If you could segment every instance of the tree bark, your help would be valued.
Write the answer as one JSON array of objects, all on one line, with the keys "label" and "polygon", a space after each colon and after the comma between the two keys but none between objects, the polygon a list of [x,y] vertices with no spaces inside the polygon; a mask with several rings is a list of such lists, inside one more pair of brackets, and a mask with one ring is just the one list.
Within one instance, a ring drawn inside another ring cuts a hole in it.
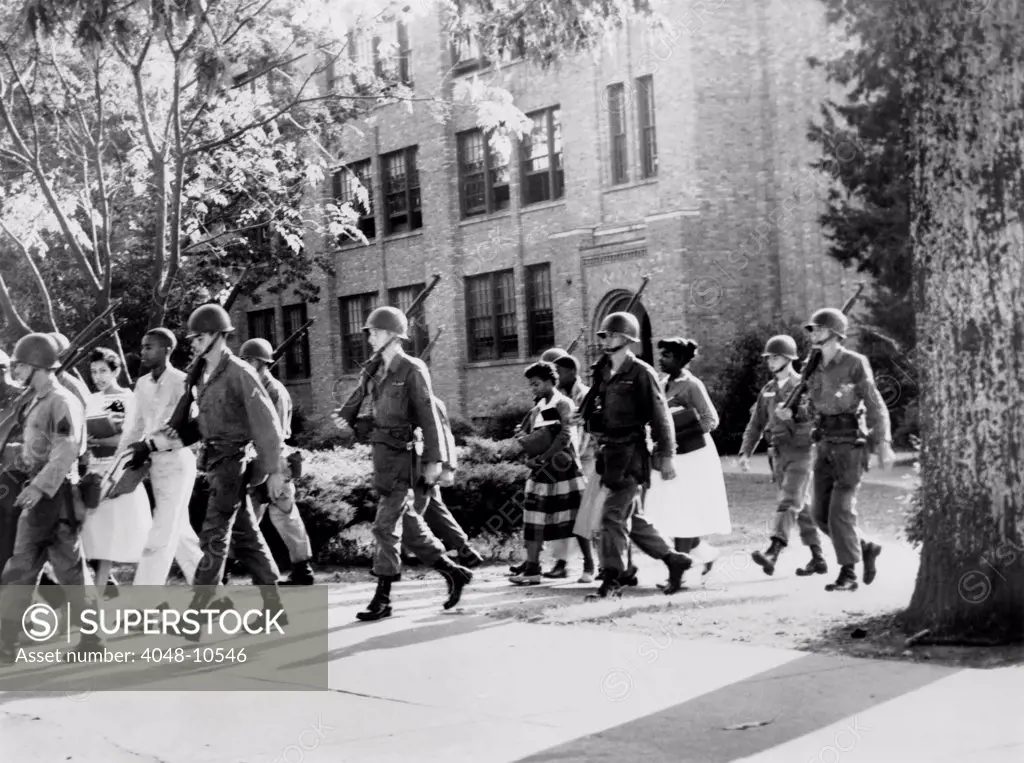
[{"label": "tree bark", "polygon": [[4,334],[13,342],[33,331],[23,319],[17,310],[10,295],[6,282],[0,273],[0,305],[5,321]]},{"label": "tree bark", "polygon": [[923,545],[916,588],[904,619],[911,628],[930,628],[935,634],[1020,640],[1024,634],[1024,542],[1021,531],[1024,508],[1024,229],[1021,218],[1024,178],[1024,7],[1014,0],[1000,0],[975,7],[960,0],[906,0],[905,33],[917,56],[912,94],[915,99],[912,216],[918,338],[922,372],[922,485],[917,526]]}]

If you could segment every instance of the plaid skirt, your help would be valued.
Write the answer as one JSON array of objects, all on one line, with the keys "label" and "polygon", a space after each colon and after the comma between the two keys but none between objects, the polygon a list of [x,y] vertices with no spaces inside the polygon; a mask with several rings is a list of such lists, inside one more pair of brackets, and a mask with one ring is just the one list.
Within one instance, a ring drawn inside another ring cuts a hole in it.
[{"label": "plaid skirt", "polygon": [[[572,537],[573,530],[586,482],[575,458],[566,458],[559,453],[547,466],[533,473],[527,480],[524,491],[526,495],[524,510],[524,541],[551,541]],[[559,469],[564,462],[572,462]]]}]

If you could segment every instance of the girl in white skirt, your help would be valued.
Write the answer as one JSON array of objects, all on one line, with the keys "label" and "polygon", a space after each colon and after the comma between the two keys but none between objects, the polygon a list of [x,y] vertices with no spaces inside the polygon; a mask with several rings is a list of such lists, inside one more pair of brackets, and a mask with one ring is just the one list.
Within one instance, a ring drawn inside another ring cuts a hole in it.
[{"label": "girl in white skirt", "polygon": [[704,563],[703,575],[709,573],[720,552],[703,538],[710,535],[729,535],[732,530],[724,479],[718,452],[710,433],[718,426],[719,418],[703,383],[684,367],[697,355],[698,345],[691,340],[676,337],[658,341],[659,363],[664,374],[661,381],[676,428],[677,452],[673,460],[676,473],[676,479],[665,483],[656,471],[652,472],[650,489],[646,493],[644,511],[650,521],[666,535],[675,538],[675,550],[690,554],[696,560]]},{"label": "girl in white skirt", "polygon": [[[146,491],[141,483],[133,493],[102,501],[98,507],[87,514],[81,533],[84,557],[98,563],[96,579],[101,587],[107,581],[112,563],[137,563],[141,558],[152,523],[152,516]],[[117,380],[120,370],[120,360],[114,352],[106,348],[97,348],[90,357],[90,372],[97,391],[87,399],[86,410],[87,419],[108,419],[115,433],[104,437],[90,435],[88,442],[91,453],[90,470],[104,475],[115,463],[114,457],[121,437],[124,421],[133,419],[134,397],[133,392],[119,387]]]}]

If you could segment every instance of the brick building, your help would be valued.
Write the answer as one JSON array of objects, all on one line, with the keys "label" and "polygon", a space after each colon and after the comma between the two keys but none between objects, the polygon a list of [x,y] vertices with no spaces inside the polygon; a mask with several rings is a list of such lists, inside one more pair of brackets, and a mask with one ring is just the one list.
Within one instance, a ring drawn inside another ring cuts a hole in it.
[{"label": "brick building", "polygon": [[[674,31],[628,30],[606,48],[546,72],[519,60],[494,68],[475,57],[471,43],[452,46],[441,18],[430,15],[396,31],[403,71],[418,93],[451,97],[458,80],[476,75],[504,85],[535,124],[530,134],[513,146],[506,164],[476,126],[477,116],[467,103],[440,115],[420,104],[380,107],[340,148],[348,166],[333,177],[329,191],[341,199],[354,199],[354,174],[369,188],[372,204],[360,224],[370,245],[311,240],[308,245],[335,249],[337,274],[323,279],[321,301],[306,306],[276,299],[238,308],[236,320],[248,333],[279,341],[308,316],[316,320],[308,344],[292,353],[282,372],[300,407],[319,417],[335,406],[338,386],[355,375],[368,350],[359,328],[372,307],[386,302],[404,307],[435,272],[443,276],[417,323],[416,348],[444,327],[429,359],[436,391],[456,411],[477,418],[502,401],[526,398],[522,368],[550,345],[566,346],[584,329],[580,357],[593,350],[594,331],[604,315],[621,307],[646,273],[652,277],[635,311],[642,320],[646,357],[659,336],[682,334],[700,341],[703,353],[693,367],[699,375],[715,374],[718,349],[753,323],[774,320],[781,327],[819,306],[840,303],[850,287],[843,269],[824,255],[825,242],[816,220],[826,191],[825,178],[809,167],[820,155],[804,135],[828,89],[822,74],[807,67],[807,56],[828,54],[830,43],[821,0],[710,0],[678,12],[670,10]],[[356,45],[358,55],[372,55],[372,47]]]}]

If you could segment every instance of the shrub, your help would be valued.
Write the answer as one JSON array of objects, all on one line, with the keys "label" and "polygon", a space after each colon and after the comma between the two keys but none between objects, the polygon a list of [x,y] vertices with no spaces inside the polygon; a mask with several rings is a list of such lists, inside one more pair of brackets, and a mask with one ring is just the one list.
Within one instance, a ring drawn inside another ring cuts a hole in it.
[{"label": "shrub", "polygon": [[352,444],[351,438],[345,438],[328,416],[312,419],[303,419],[301,430],[293,431],[293,441],[298,448],[311,451],[328,450]]},{"label": "shrub", "polygon": [[449,422],[457,445],[465,445],[469,438],[475,437],[479,436],[479,431],[477,427],[473,422],[458,415],[449,415]]},{"label": "shrub", "polygon": [[510,400],[495,405],[486,416],[482,430],[485,437],[498,441],[505,440],[512,437],[515,429],[532,408],[532,403]]},{"label": "shrub", "polygon": [[[370,446],[360,444],[352,447],[304,453],[303,475],[297,482],[297,504],[308,531],[315,559],[318,563],[342,564],[365,563],[369,558],[373,544],[370,524],[376,511],[377,495],[373,488]],[[479,536],[489,549],[517,543],[522,521],[522,490],[529,472],[514,441],[494,442],[471,437],[466,446],[459,446],[459,466],[455,486],[442,488],[444,499],[455,517],[472,538]]]}]

